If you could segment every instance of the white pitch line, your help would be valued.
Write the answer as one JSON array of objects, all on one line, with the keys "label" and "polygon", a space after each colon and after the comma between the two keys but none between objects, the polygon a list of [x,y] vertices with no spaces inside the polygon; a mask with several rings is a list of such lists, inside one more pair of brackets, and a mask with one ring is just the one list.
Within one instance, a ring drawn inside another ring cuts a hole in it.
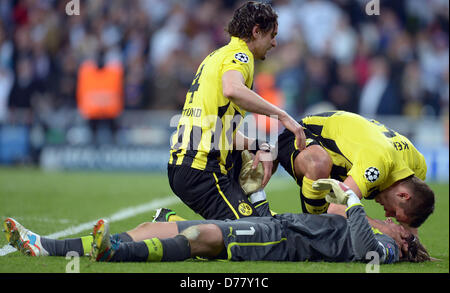
[{"label": "white pitch line", "polygon": [[[178,198],[174,196],[170,196],[162,199],[157,199],[145,204],[133,207],[126,208],[117,212],[109,217],[104,217],[110,221],[108,222],[113,222],[122,220],[162,207],[181,202]],[[76,234],[83,231],[92,229],[95,224],[96,224],[97,220],[93,220],[76,226],[72,226],[64,230],[49,235],[43,236],[49,238],[56,239]],[[273,192],[278,190],[284,188],[287,181],[283,178],[279,180],[273,180],[270,185],[267,186],[266,191]],[[4,256],[8,254],[16,251],[16,249],[8,244],[0,249],[0,256]]]},{"label": "white pitch line", "polygon": [[[157,208],[170,206],[170,205],[181,202],[178,198],[174,196],[164,198],[160,199],[156,199],[152,201],[142,205],[126,208],[121,210],[108,217],[104,217],[110,222],[114,222],[122,220],[157,209]],[[47,238],[56,239],[65,237],[79,233],[83,231],[90,230],[96,224],[97,220],[93,220],[76,226],[72,226],[64,230],[43,236]],[[0,256],[4,256],[17,250],[15,248],[8,244],[0,249]]]}]

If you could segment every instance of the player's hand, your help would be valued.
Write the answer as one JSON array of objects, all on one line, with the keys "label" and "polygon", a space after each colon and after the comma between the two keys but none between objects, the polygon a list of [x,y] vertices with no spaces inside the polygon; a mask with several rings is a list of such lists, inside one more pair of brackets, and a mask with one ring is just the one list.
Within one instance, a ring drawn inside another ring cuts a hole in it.
[{"label": "player's hand", "polygon": [[330,203],[337,204],[347,205],[347,202],[350,195],[345,192],[351,189],[348,186],[341,182],[334,179],[319,179],[314,181],[312,185],[313,189],[318,190],[331,190],[331,192],[326,195],[325,200]]},{"label": "player's hand", "polygon": [[380,231],[381,232],[389,236],[395,240],[400,249],[400,253],[407,251],[408,246],[407,245],[406,239],[412,235],[407,229],[401,225],[394,223],[391,218],[387,218],[384,222],[383,220],[384,225],[380,225],[380,227],[377,227]]},{"label": "player's hand", "polygon": [[263,170],[264,175],[261,184],[261,188],[265,187],[269,181],[272,175],[273,163],[273,159],[271,154],[272,153],[261,150],[259,150],[256,154],[253,160],[252,166],[252,170],[257,170],[258,166],[262,164]]},{"label": "player's hand", "polygon": [[296,142],[296,145],[299,151],[302,151],[306,146],[306,137],[302,126],[295,120],[290,116],[286,114],[286,115],[282,117],[279,119],[283,126],[294,134]]}]

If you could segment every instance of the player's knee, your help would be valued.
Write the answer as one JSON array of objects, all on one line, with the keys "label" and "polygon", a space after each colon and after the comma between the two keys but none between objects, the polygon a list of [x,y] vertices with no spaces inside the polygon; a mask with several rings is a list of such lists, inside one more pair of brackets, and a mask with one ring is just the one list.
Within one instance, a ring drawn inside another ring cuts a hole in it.
[{"label": "player's knee", "polygon": [[182,231],[180,234],[185,236],[189,241],[195,241],[198,239],[200,232],[199,226],[191,226]]},{"label": "player's knee", "polygon": [[180,233],[188,239],[191,246],[191,250],[193,255],[203,256],[210,257],[218,255],[222,251],[223,247],[223,240],[222,233],[220,229],[217,225],[211,224],[202,224],[200,225],[192,226],[186,229]]},{"label": "player's knee", "polygon": [[140,224],[136,227],[136,229],[143,230],[150,229],[152,224],[151,222],[144,222]]},{"label": "player's knee", "polygon": [[204,224],[198,226],[199,232],[198,239],[209,246],[217,246],[223,243],[223,239],[221,230],[220,229],[217,225],[211,224]]},{"label": "player's knee", "polygon": [[296,171],[299,170],[301,175],[314,180],[322,178],[328,178],[330,174],[332,166],[332,160],[328,153],[320,146],[315,145],[309,147],[298,155],[294,163]]}]

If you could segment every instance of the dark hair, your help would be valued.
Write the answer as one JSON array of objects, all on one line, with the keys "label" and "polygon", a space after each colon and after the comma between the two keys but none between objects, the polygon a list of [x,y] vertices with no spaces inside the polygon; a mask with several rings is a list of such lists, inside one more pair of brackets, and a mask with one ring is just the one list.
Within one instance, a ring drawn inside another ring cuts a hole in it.
[{"label": "dark hair", "polygon": [[406,203],[403,206],[405,213],[411,220],[409,224],[412,227],[417,228],[423,224],[423,223],[434,210],[435,197],[434,193],[428,185],[422,180],[415,176],[410,176],[401,182],[409,189],[412,194],[411,199]]},{"label": "dark hair", "polygon": [[226,31],[232,36],[240,38],[244,40],[252,40],[252,31],[254,26],[258,25],[262,32],[266,33],[275,28],[278,23],[278,15],[273,9],[270,4],[255,2],[257,1],[249,1],[241,6],[235,11],[232,19],[229,23]]},{"label": "dark hair", "polygon": [[423,262],[432,260],[432,259],[425,248],[420,242],[418,237],[411,234],[406,240],[406,241],[408,245],[408,251],[405,256],[404,254],[401,260],[412,262]]}]

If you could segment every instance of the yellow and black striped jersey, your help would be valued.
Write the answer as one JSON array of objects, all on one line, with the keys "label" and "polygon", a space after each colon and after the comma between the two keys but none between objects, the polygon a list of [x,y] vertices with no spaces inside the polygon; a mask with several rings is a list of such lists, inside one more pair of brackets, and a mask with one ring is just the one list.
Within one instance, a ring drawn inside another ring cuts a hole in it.
[{"label": "yellow and black striped jersey", "polygon": [[233,148],[233,140],[237,130],[242,122],[245,111],[225,97],[222,90],[222,76],[226,71],[233,70],[241,72],[245,80],[245,85],[249,88],[253,86],[254,64],[254,58],[245,41],[232,36],[230,42],[207,56],[200,65],[195,76],[192,84],[186,95],[186,99],[178,125],[177,130],[171,138],[171,145],[169,165],[183,165],[202,170],[220,172],[224,174],[232,167],[231,152]]},{"label": "yellow and black striped jersey", "polygon": [[342,181],[349,176],[353,178],[365,198],[373,199],[376,195],[396,182],[409,176],[414,175],[425,181],[427,169],[424,157],[407,138],[374,120],[367,119],[357,114],[341,111],[323,113],[306,117],[299,122],[310,132],[309,137],[319,143],[328,153],[331,157],[333,162],[331,177]]}]

